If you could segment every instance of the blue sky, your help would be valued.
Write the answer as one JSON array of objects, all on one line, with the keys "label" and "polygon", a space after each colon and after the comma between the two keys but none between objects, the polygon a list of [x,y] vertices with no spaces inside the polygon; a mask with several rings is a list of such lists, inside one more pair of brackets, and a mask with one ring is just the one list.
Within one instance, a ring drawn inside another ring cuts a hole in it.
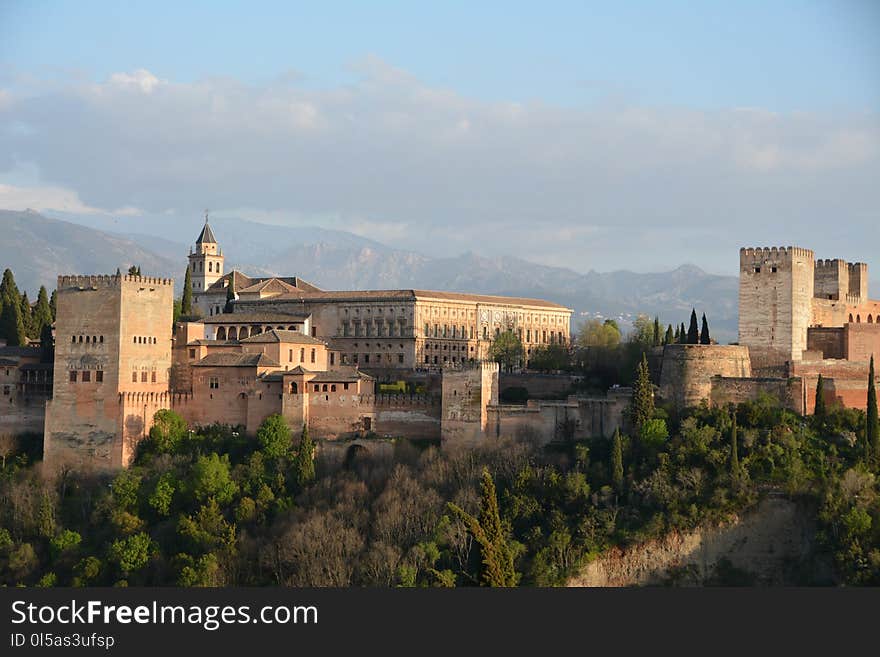
[{"label": "blue sky", "polygon": [[[176,2],[53,2],[0,0],[0,205],[149,217],[159,213],[188,217],[204,207],[275,223],[314,223],[352,230],[403,248],[447,254],[465,251],[517,255],[577,269],[660,269],[691,261],[712,271],[730,271],[738,245],[799,243],[835,250],[825,255],[871,260],[877,237],[880,163],[880,2],[869,0],[778,2]],[[829,219],[849,225],[848,235],[825,234]]]}]

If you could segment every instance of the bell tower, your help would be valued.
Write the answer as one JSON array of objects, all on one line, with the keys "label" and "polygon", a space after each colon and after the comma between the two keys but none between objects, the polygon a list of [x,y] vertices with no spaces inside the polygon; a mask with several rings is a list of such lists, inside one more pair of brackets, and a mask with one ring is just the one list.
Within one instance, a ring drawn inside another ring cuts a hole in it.
[{"label": "bell tower", "polygon": [[195,249],[191,251],[188,257],[192,284],[192,289],[195,302],[213,284],[222,277],[223,273],[224,256],[220,250],[208,221],[208,212],[205,211],[205,224],[195,243]]}]

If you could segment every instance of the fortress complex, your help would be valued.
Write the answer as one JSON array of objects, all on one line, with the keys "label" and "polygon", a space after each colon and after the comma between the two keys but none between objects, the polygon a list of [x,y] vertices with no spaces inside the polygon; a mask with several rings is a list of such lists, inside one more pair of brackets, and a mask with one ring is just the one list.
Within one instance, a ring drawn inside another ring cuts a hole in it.
[{"label": "fortress complex", "polygon": [[703,400],[718,404],[755,397],[761,392],[771,393],[799,412],[811,413],[815,405],[816,380],[822,374],[827,402],[865,409],[870,357],[880,360],[880,302],[868,299],[868,272],[866,263],[850,263],[843,260],[816,260],[812,250],[798,247],[741,248],[739,266],[739,345],[670,345],[664,348],[661,373],[661,395],[680,406],[693,405]]},{"label": "fortress complex", "polygon": [[[353,438],[372,434],[443,440],[444,444],[474,445],[511,427],[549,426],[547,441],[559,436],[557,417],[583,416],[582,432],[613,431],[620,416],[620,400],[585,403],[531,404],[526,415],[499,404],[498,364],[486,361],[490,343],[501,331],[512,330],[522,338],[527,358],[536,347],[569,343],[571,309],[543,300],[416,290],[358,291],[324,291],[298,278],[253,278],[235,271],[224,273],[224,257],[207,221],[188,259],[195,307],[202,316],[172,324],[174,286],[171,280],[134,276],[59,276],[57,291],[56,345],[52,397],[45,407],[44,462],[50,472],[65,468],[111,470],[129,465],[139,442],[148,436],[156,411],[173,408],[193,427],[217,422],[241,427],[252,436],[268,415],[281,414],[295,432],[305,423],[318,439]],[[408,380],[407,394],[380,394],[378,379]]]}]

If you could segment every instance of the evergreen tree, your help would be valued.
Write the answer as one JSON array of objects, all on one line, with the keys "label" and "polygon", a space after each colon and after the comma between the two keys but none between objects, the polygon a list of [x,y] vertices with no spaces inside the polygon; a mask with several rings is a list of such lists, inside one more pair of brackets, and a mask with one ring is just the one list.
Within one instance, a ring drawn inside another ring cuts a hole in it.
[{"label": "evergreen tree", "polygon": [[731,477],[735,480],[739,478],[740,470],[738,456],[738,445],[737,447],[738,438],[737,417],[735,408],[731,408],[731,432],[730,461]]},{"label": "evergreen tree", "polygon": [[230,278],[227,287],[226,302],[224,310],[224,313],[229,313],[233,312],[233,305],[235,300],[234,285],[234,278]]},{"label": "evergreen tree", "polygon": [[661,345],[661,330],[658,316],[655,316],[653,327],[653,346],[657,347]]},{"label": "evergreen tree", "polygon": [[650,379],[650,375],[646,357],[644,353],[638,366],[635,381],[633,385],[630,413],[635,435],[639,435],[643,424],[653,417],[654,409],[653,386]]},{"label": "evergreen tree", "polygon": [[815,399],[814,416],[818,419],[823,420],[826,418],[827,412],[826,403],[824,395],[824,380],[822,374],[819,374],[816,386]]},{"label": "evergreen tree", "polygon": [[44,324],[41,330],[40,336],[41,362],[44,363],[54,363],[54,343],[52,325],[50,324]]},{"label": "evergreen tree", "polygon": [[10,303],[5,303],[0,314],[0,338],[5,338],[9,346],[21,346],[26,345],[27,341],[24,324],[22,320],[20,303],[14,302]]},{"label": "evergreen tree", "polygon": [[687,332],[687,344],[699,344],[699,331],[696,313],[694,308],[692,312],[690,320],[690,325]]},{"label": "evergreen tree", "polygon": [[707,345],[711,344],[711,340],[707,320],[705,313],[703,313],[702,318],[702,326],[699,340],[700,344]]},{"label": "evergreen tree", "polygon": [[681,335],[680,331],[680,327],[676,325],[674,335],[674,342],[679,344]]},{"label": "evergreen tree", "polygon": [[130,266],[128,271],[128,275],[133,276],[141,276],[141,270],[139,266],[131,265],[133,266]]},{"label": "evergreen tree", "polygon": [[613,440],[612,451],[612,481],[615,489],[618,493],[622,491],[624,475],[622,449],[622,439],[618,428],[615,432]]},{"label": "evergreen tree", "polygon": [[20,310],[25,336],[29,338],[37,337],[33,332],[33,311],[27,294],[25,291],[20,298]]},{"label": "evergreen tree", "polygon": [[876,389],[875,384],[875,376],[874,359],[872,354],[870,361],[867,400],[866,452],[871,449],[873,459],[876,461],[880,460],[880,420],[878,420],[878,406]]},{"label": "evergreen tree", "polygon": [[682,322],[679,328],[679,337],[678,344],[687,344],[687,332],[684,323]]},{"label": "evergreen tree", "polygon": [[49,304],[50,306],[52,322],[54,323],[56,319],[57,313],[57,290],[53,290],[51,294]]},{"label": "evergreen tree", "polygon": [[447,504],[449,510],[461,520],[480,547],[482,563],[481,574],[481,584],[485,586],[498,587],[511,587],[516,585],[519,578],[514,567],[513,551],[508,537],[508,533],[501,520],[499,511],[495,486],[488,469],[484,468],[482,473],[481,492],[481,503],[479,517],[476,518],[451,502]]},{"label": "evergreen tree", "polygon": [[673,328],[671,324],[669,324],[666,331],[663,343],[665,345],[671,344],[675,341],[675,337]]},{"label": "evergreen tree", "polygon": [[16,285],[13,273],[10,268],[6,268],[0,282],[0,305],[4,306],[13,303],[20,304],[21,295]]},{"label": "evergreen tree", "polygon": [[297,482],[300,488],[304,488],[314,481],[315,477],[315,467],[314,463],[315,449],[315,445],[310,437],[307,425],[304,422],[301,437],[301,439],[296,451],[295,462],[295,473]]},{"label": "evergreen tree", "polygon": [[38,293],[38,299],[33,314],[33,325],[35,336],[41,336],[43,331],[44,326],[53,324],[52,312],[47,291],[45,286],[41,286]]},{"label": "evergreen tree", "polygon": [[191,316],[192,312],[192,284],[190,267],[187,266],[184,282],[184,286],[181,301],[181,308],[180,306],[181,315],[186,316]]}]

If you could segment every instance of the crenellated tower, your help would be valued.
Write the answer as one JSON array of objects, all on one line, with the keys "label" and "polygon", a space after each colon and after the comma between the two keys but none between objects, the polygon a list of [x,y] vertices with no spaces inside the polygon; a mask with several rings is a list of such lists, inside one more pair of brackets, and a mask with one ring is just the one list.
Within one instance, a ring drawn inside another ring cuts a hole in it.
[{"label": "crenellated tower", "polygon": [[[770,366],[800,360],[807,347],[807,330],[811,323],[816,270],[813,250],[790,246],[766,248],[741,248],[740,253],[739,313],[739,344],[749,346],[753,363]],[[837,270],[830,265],[831,279]]]}]

